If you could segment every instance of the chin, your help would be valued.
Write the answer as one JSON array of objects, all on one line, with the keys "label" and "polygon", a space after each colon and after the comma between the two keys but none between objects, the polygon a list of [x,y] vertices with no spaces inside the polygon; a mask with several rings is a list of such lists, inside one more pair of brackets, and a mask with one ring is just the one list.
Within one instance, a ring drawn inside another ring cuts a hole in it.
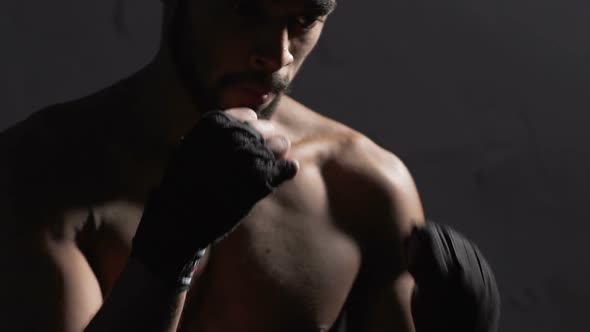
[{"label": "chin", "polygon": [[270,119],[274,113],[275,113],[279,103],[283,95],[284,94],[280,93],[273,98],[267,106],[255,110],[259,117],[259,118],[264,119]]}]

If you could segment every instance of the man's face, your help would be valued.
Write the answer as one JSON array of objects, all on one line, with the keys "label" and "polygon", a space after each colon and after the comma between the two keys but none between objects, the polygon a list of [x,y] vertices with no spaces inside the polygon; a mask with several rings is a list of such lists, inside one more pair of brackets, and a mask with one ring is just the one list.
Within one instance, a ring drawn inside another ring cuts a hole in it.
[{"label": "man's face", "polygon": [[306,58],[318,41],[327,16],[334,8],[336,0],[179,0],[168,38],[173,57],[199,108],[206,109],[225,109],[237,107],[250,107],[260,114],[270,116],[280,97],[286,90]]}]

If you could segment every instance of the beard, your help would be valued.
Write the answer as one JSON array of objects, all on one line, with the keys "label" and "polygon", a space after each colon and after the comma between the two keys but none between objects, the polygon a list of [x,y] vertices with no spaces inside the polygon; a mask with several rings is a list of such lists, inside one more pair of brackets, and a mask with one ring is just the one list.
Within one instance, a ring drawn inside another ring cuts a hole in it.
[{"label": "beard", "polygon": [[180,0],[172,16],[167,38],[170,52],[178,76],[181,80],[196,110],[202,112],[221,109],[221,92],[225,87],[245,81],[251,82],[268,87],[275,96],[269,104],[253,110],[263,119],[270,119],[275,112],[283,94],[288,94],[290,90],[290,82],[282,78],[277,72],[270,75],[253,71],[231,74],[221,77],[215,87],[207,87],[205,77],[207,77],[206,68],[211,68],[212,64],[204,51],[200,52],[189,45],[198,44],[191,35],[192,28],[190,24],[190,12],[187,1]]}]

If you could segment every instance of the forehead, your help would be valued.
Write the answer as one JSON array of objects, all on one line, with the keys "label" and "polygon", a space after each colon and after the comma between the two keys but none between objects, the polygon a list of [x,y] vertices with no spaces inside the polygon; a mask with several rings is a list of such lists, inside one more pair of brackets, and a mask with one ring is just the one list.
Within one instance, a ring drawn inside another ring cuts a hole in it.
[{"label": "forehead", "polygon": [[336,0],[245,0],[248,1],[256,2],[264,6],[269,6],[266,8],[289,9],[312,11],[322,12],[323,13],[328,14],[335,9],[336,5]]}]

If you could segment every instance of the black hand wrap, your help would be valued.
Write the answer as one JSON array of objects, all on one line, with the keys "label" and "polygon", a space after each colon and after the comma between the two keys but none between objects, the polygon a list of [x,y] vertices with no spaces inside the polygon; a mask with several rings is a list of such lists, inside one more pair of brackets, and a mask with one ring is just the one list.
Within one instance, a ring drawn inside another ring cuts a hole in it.
[{"label": "black hand wrap", "polygon": [[415,228],[408,242],[408,247],[411,253],[410,262],[410,271],[416,282],[416,288],[412,303],[412,312],[417,332],[492,332],[497,331],[500,309],[500,295],[492,271],[490,267],[477,247],[463,236],[447,226],[430,222],[421,228]]},{"label": "black hand wrap", "polygon": [[237,121],[220,111],[212,111],[205,114],[191,132],[183,139],[172,155],[159,187],[152,192],[146,204],[142,218],[133,241],[132,256],[168,283],[176,286],[187,287],[194,267],[200,257],[201,250],[211,243],[219,240],[236,227],[258,201],[273,191],[275,187],[296,174],[296,167],[292,161],[277,160],[259,133],[247,124]]}]

